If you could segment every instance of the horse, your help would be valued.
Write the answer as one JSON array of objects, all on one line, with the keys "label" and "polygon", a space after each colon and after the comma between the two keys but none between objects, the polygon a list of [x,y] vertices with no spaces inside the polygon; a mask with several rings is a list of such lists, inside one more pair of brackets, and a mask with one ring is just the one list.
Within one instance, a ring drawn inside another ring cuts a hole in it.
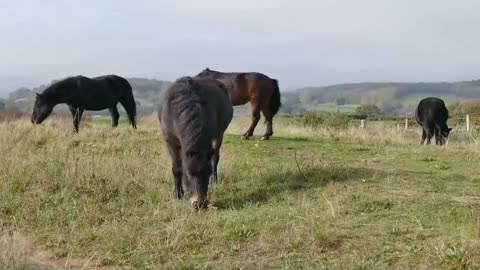
[{"label": "horse", "polygon": [[426,144],[430,144],[431,138],[435,135],[436,145],[442,145],[446,143],[450,132],[452,129],[447,126],[447,121],[449,117],[448,109],[446,107],[444,101],[438,98],[434,97],[430,97],[421,100],[415,112],[416,120],[418,124],[422,126],[422,139],[420,144],[423,145],[426,138]]},{"label": "horse", "polygon": [[260,112],[262,112],[266,120],[266,131],[261,140],[268,140],[273,134],[272,122],[274,117],[277,113],[281,106],[281,99],[278,81],[270,78],[264,74],[255,72],[241,73],[225,73],[208,69],[207,68],[199,73],[196,77],[206,77],[216,79],[223,83],[228,89],[233,106],[242,105],[250,102],[251,106],[252,120],[251,124],[247,131],[243,135],[242,139],[248,139],[252,136],[257,125],[260,119]]},{"label": "horse", "polygon": [[222,145],[224,133],[233,118],[233,108],[226,87],[218,81],[210,78],[202,78],[182,77],[166,90],[165,97],[159,113],[161,129],[171,158],[175,188],[174,197],[179,200],[184,197],[183,183],[191,195],[190,199],[191,203],[196,210],[207,208],[208,204],[207,194],[209,184],[217,183],[217,168],[220,157],[219,152]]},{"label": "horse", "polygon": [[50,86],[41,93],[36,93],[36,98],[31,118],[32,124],[41,124],[51,113],[54,107],[58,104],[67,104],[71,113],[73,118],[74,132],[79,132],[79,124],[84,110],[95,111],[109,109],[112,119],[112,127],[118,127],[119,114],[117,108],[119,102],[125,109],[127,113],[129,121],[133,128],[136,129],[136,105],[131,86],[127,80],[121,77],[114,75],[108,75],[92,78],[81,76],[70,77],[55,83]]}]

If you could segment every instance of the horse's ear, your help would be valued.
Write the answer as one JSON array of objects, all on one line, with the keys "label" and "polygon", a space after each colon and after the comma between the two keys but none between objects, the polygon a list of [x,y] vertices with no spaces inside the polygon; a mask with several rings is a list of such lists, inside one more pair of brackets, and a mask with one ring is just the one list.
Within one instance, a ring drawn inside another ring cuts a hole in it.
[{"label": "horse's ear", "polygon": [[42,96],[40,93],[36,92],[34,93],[36,93],[36,97],[39,98],[43,97]]}]

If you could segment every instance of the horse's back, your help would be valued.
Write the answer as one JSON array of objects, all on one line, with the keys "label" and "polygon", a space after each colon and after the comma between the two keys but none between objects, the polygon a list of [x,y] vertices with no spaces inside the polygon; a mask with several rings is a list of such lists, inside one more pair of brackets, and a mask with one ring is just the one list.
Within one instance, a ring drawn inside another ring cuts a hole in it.
[{"label": "horse's back", "polygon": [[176,81],[165,93],[165,97],[161,107],[158,112],[159,117],[164,134],[172,134],[170,130],[174,127],[176,119],[180,118],[183,111],[192,109],[196,106],[202,106],[207,115],[209,130],[216,134],[223,133],[233,117],[233,110],[228,91],[222,83],[214,79],[206,78],[199,78],[183,77]]}]

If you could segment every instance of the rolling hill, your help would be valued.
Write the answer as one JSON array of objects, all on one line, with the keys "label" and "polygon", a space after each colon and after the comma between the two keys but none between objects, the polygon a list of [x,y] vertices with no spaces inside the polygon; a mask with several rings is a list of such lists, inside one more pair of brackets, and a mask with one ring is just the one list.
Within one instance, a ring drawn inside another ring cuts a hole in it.
[{"label": "rolling hill", "polygon": [[[480,98],[480,80],[467,81],[450,83],[446,82],[432,83],[393,83],[388,82],[340,84],[323,87],[306,87],[294,91],[282,92],[282,107],[280,114],[291,115],[308,111],[352,112],[359,105],[374,104],[381,108],[384,113],[393,115],[411,112],[421,98],[429,96],[439,97],[450,103],[472,99]],[[152,113],[161,101],[161,93],[170,86],[171,82],[162,80],[139,78],[128,78],[133,88],[135,97],[137,101],[139,114],[144,115]],[[6,100],[0,102],[4,103],[6,109],[29,112],[33,105],[35,93],[43,91],[48,85],[43,85],[32,89],[21,88],[11,92]],[[249,113],[248,105],[236,107],[235,111],[236,115],[244,115]],[[66,111],[66,106],[60,106],[56,111]],[[105,111],[98,114],[109,114]]]}]

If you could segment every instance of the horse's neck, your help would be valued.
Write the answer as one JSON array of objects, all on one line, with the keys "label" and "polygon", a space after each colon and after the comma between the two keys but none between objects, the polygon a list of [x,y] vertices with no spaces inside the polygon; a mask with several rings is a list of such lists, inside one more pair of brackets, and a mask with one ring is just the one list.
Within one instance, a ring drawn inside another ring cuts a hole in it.
[{"label": "horse's neck", "polygon": [[55,105],[63,103],[68,103],[69,100],[67,95],[66,94],[65,90],[61,90],[63,89],[45,94],[47,99],[48,100],[50,104]]}]

